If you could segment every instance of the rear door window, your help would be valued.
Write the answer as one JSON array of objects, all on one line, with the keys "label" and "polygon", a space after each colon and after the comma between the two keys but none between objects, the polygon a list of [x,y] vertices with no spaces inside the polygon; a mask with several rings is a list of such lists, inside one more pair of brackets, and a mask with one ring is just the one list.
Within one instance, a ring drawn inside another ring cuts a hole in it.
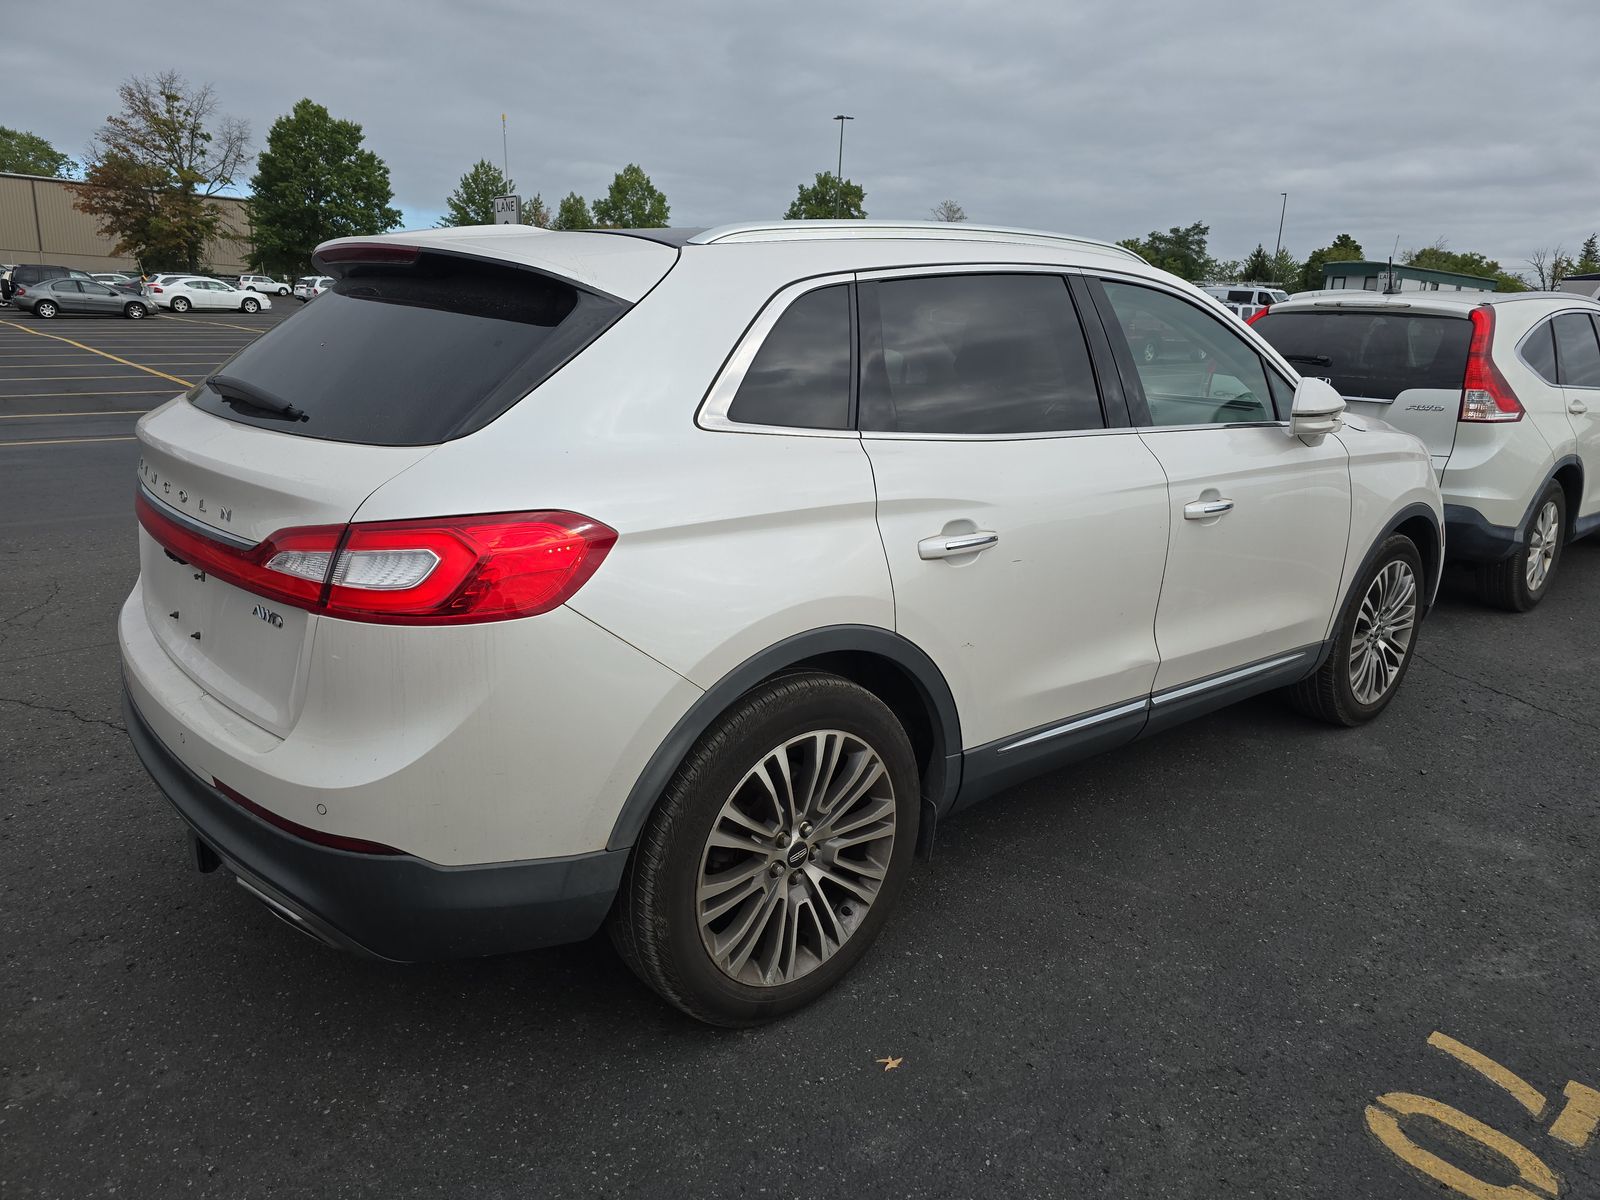
[{"label": "rear door window", "polygon": [[796,299],[774,324],[751,363],[728,410],[728,419],[740,423],[820,429],[844,429],[848,428],[851,385],[851,323],[849,287],[836,284],[810,292]]},{"label": "rear door window", "polygon": [[1047,274],[967,274],[874,281],[860,285],[862,356],[860,428],[871,431],[964,436],[1002,436],[1104,428],[1105,422],[1087,343],[1064,277]]},{"label": "rear door window", "polygon": [[1284,312],[1274,309],[1253,327],[1303,375],[1326,378],[1345,397],[1392,400],[1403,391],[1415,388],[1461,390],[1472,326],[1468,318],[1407,313],[1403,310],[1359,311],[1353,310]]},{"label": "rear door window", "polygon": [[425,251],[410,264],[353,265],[317,301],[247,346],[218,371],[227,386],[198,385],[189,395],[196,406],[224,418],[299,436],[380,445],[429,445],[472,433],[511,407],[603,332],[629,305],[534,270]]},{"label": "rear door window", "polygon": [[1600,344],[1596,338],[1595,326],[1588,316],[1582,313],[1567,313],[1555,317],[1552,323],[1556,345],[1559,375],[1562,386],[1600,388]]}]

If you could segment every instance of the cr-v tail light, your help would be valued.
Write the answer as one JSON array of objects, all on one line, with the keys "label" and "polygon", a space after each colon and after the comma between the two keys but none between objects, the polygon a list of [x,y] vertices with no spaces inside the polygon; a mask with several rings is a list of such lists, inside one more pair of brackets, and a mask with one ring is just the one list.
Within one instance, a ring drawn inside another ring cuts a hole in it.
[{"label": "cr-v tail light", "polygon": [[1463,385],[1459,421],[1464,422],[1513,422],[1522,420],[1525,409],[1491,357],[1491,350],[1495,320],[1493,307],[1481,305],[1471,310],[1472,333]]},{"label": "cr-v tail light", "polygon": [[355,621],[425,625],[474,623],[518,618],[547,612],[567,602],[595,572],[618,537],[614,529],[573,512],[545,511],[284,529],[250,548],[235,548],[173,520],[140,493],[136,503],[139,520],[150,536],[174,556],[248,592],[312,611]]},{"label": "cr-v tail light", "polygon": [[1270,306],[1264,306],[1246,320],[1246,324],[1253,326],[1267,316],[1270,310]]}]

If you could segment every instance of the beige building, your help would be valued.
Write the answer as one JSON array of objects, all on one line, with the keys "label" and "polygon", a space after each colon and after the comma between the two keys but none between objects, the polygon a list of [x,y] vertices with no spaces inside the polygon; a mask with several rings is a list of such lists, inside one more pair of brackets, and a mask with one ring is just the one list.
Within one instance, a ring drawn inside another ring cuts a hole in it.
[{"label": "beige building", "polygon": [[[96,219],[75,209],[76,195],[65,180],[55,178],[0,173],[0,263],[44,263],[78,268],[92,272],[137,269],[134,259],[113,254],[114,241],[98,233]],[[252,238],[248,206],[243,200],[229,197],[213,197],[209,202],[222,211],[225,235],[209,243],[203,265],[219,273],[237,273],[245,269]],[[178,264],[152,263],[145,267],[156,270]]]}]

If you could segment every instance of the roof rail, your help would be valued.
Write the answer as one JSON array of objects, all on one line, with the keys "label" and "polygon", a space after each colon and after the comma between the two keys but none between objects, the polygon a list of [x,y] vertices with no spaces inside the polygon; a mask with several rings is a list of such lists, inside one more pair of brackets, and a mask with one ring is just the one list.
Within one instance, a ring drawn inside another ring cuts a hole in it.
[{"label": "roof rail", "polygon": [[842,220],[792,220],[779,222],[755,222],[728,224],[708,229],[689,239],[687,244],[702,245],[734,243],[847,239],[912,239],[954,241],[995,241],[1046,246],[1070,244],[1145,262],[1137,253],[1111,242],[1090,238],[1022,228],[970,224],[965,222]]}]

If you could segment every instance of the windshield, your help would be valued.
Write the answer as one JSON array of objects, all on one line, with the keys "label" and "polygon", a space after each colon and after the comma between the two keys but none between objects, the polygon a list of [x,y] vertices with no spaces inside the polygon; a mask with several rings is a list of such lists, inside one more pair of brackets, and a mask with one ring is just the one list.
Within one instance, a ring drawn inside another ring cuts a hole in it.
[{"label": "windshield", "polygon": [[1283,312],[1273,309],[1253,327],[1304,376],[1326,378],[1344,397],[1392,399],[1407,389],[1424,388],[1458,391],[1462,387],[1471,332],[1469,318],[1413,314],[1395,310],[1367,311],[1352,310]]},{"label": "windshield", "polygon": [[[475,431],[504,412],[596,338],[628,305],[532,270],[438,253],[425,253],[408,265],[353,265],[341,280],[313,276],[302,281],[325,287],[317,301],[245,348],[218,371],[234,385],[221,390],[200,386],[190,393],[191,403],[215,415],[297,436],[380,445],[431,445]],[[238,398],[243,393],[274,397],[297,410],[295,420]]]}]

